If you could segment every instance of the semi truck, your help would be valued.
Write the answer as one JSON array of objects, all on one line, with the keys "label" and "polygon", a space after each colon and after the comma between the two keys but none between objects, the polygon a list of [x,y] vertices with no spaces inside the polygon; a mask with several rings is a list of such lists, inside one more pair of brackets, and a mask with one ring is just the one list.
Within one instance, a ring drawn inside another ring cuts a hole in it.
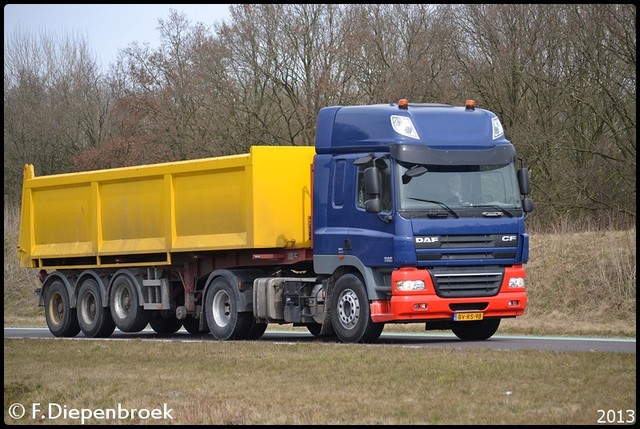
[{"label": "semi truck", "polygon": [[529,171],[506,136],[498,116],[469,100],[462,106],[428,103],[411,103],[404,99],[388,104],[332,106],[319,109],[314,146],[252,146],[248,153],[198,159],[36,177],[33,165],[25,164],[17,254],[22,266],[38,270],[37,304],[43,307],[47,326],[55,337],[108,337],[116,330],[138,333],[149,326],[158,334],[172,334],[181,329],[218,340],[258,340],[270,324],[304,327],[315,337],[330,337],[345,343],[376,343],[386,324],[424,323],[425,330],[451,330],[460,341],[485,340],[494,335],[502,319],[523,316],[527,305],[524,268],[529,256],[529,239],[524,222],[532,210]]}]

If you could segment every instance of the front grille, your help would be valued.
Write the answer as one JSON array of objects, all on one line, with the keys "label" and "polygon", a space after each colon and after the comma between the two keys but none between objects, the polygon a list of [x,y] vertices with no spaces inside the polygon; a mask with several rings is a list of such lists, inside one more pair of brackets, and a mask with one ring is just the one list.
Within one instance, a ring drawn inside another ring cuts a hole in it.
[{"label": "front grille", "polygon": [[517,256],[518,243],[516,234],[493,234],[491,235],[427,235],[414,237],[414,242],[416,249],[416,256],[418,261],[427,261],[431,262],[440,261],[473,260],[489,261],[494,260],[514,260]]},{"label": "front grille", "polygon": [[449,253],[445,252],[424,254],[421,253],[417,255],[417,261],[422,261],[467,260],[483,260],[506,259],[514,259],[517,255],[515,249],[513,252],[475,253]]},{"label": "front grille", "polygon": [[487,297],[498,294],[504,275],[504,268],[498,267],[462,268],[446,268],[431,269],[430,274],[438,296],[445,298]]}]

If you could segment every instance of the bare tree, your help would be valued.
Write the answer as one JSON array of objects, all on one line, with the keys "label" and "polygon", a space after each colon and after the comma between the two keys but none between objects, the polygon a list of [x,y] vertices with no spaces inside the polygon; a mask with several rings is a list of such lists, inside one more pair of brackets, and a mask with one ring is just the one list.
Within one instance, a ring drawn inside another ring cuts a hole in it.
[{"label": "bare tree", "polygon": [[381,5],[348,5],[344,25],[346,50],[345,55],[353,75],[352,97],[361,103],[380,103],[393,102],[405,97],[415,102],[453,102],[458,96],[450,84],[453,73],[452,67],[454,58],[450,50],[445,49],[452,35],[453,27],[449,25],[443,11],[447,11],[442,5],[422,4],[385,4]]},{"label": "bare tree", "polygon": [[246,130],[245,141],[251,144],[282,145],[313,145],[315,121],[318,109],[335,98],[343,86],[344,72],[339,62],[341,41],[338,30],[340,8],[334,5],[301,5],[240,5],[231,7],[233,21],[232,26],[225,26],[219,34],[222,42],[229,50],[227,73],[233,104],[236,110],[235,122],[238,128]]},{"label": "bare tree", "polygon": [[104,137],[104,129],[108,106],[99,71],[85,41],[78,35],[64,35],[58,36],[42,33],[37,36],[18,31],[5,42],[4,119],[4,141],[5,197],[15,201],[20,195],[23,165],[27,163],[35,164],[37,175],[73,171],[73,158],[85,149],[98,146]]},{"label": "bare tree", "polygon": [[[153,156],[136,161],[141,162],[187,159],[211,155],[209,144],[214,137],[215,128],[211,129],[212,118],[209,109],[208,85],[198,78],[197,61],[193,56],[199,46],[209,43],[211,37],[203,24],[191,25],[184,15],[172,10],[167,21],[160,19],[158,27],[162,45],[156,50],[151,50],[148,45],[131,44],[120,53],[117,63],[111,68],[111,80],[115,93],[126,102],[116,105],[123,113],[113,112],[119,118],[124,137],[133,144],[139,144],[153,149]],[[144,126],[137,129],[125,125],[131,116],[139,118]]]},{"label": "bare tree", "polygon": [[480,101],[500,116],[509,135],[529,162],[534,180],[534,195],[538,208],[534,215],[552,220],[559,215],[570,214],[577,220],[609,212],[635,216],[635,174],[635,8],[618,5],[460,5],[452,7],[453,16],[457,24],[456,53],[463,77],[478,92]]},{"label": "bare tree", "polygon": [[577,173],[570,183],[579,191],[579,196],[570,205],[582,210],[595,212],[610,211],[631,215],[635,215],[636,197],[636,46],[635,32],[628,31],[636,25],[636,8],[632,5],[602,5],[567,5],[568,24],[567,29],[568,37],[581,66],[575,73],[580,79],[574,79],[571,86],[572,94],[567,110],[579,112],[568,134],[569,142],[568,149],[572,156]]}]

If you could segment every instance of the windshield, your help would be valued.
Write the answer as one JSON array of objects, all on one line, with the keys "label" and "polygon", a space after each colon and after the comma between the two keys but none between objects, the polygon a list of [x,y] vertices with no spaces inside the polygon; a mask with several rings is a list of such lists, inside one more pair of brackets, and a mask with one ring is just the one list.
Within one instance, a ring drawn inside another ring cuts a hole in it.
[{"label": "windshield", "polygon": [[514,209],[521,209],[521,203],[519,189],[515,171],[513,164],[461,166],[451,166],[416,164],[404,162],[398,162],[398,185],[400,210],[407,211],[415,210],[452,209],[456,211],[461,208],[470,207],[493,207],[507,210]]}]

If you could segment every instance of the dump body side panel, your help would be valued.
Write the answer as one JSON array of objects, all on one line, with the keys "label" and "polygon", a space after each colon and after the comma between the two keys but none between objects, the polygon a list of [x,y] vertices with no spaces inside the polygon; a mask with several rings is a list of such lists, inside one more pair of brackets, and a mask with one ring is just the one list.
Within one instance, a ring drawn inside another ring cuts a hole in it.
[{"label": "dump body side panel", "polygon": [[22,267],[58,268],[131,265],[170,264],[173,252],[202,252],[231,249],[311,247],[309,228],[311,212],[311,166],[315,152],[313,147],[271,147],[252,147],[250,154],[85,172],[35,177],[32,166],[26,166],[25,172],[18,253]]}]

